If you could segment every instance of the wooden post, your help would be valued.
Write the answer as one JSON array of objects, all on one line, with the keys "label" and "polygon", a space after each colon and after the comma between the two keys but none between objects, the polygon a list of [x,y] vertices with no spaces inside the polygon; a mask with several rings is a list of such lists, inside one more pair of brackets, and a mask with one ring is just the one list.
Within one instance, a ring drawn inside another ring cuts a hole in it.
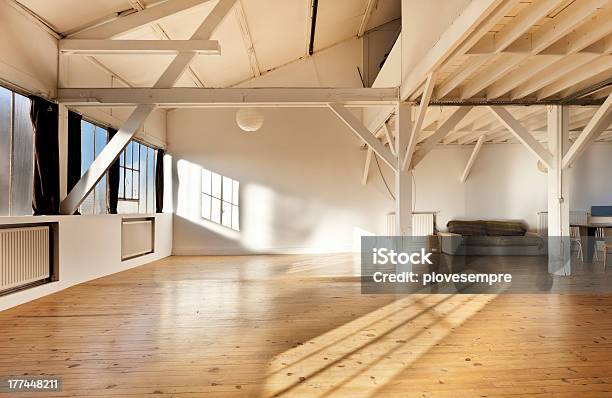
[{"label": "wooden post", "polygon": [[399,103],[397,108],[396,117],[396,135],[395,140],[397,159],[397,166],[395,170],[395,193],[396,233],[400,236],[412,236],[412,181],[411,176],[412,170],[406,171],[402,170],[403,156],[406,152],[412,132],[412,124],[411,105],[404,103]]},{"label": "wooden post", "polygon": [[549,273],[560,275],[571,275],[571,243],[569,239],[570,231],[569,219],[570,211],[569,182],[568,170],[562,168],[563,158],[569,148],[569,110],[567,106],[554,105],[547,107],[548,143],[549,149],[553,157],[548,169],[548,234],[549,238],[548,253],[548,267]]}]

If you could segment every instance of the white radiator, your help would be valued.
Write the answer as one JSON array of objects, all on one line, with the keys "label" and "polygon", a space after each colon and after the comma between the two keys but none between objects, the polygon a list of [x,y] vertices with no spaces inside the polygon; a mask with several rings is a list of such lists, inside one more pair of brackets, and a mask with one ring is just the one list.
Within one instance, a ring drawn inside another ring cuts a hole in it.
[{"label": "white radiator", "polygon": [[[412,236],[427,236],[433,234],[434,230],[434,213],[413,213],[412,218]],[[396,220],[395,213],[387,213],[387,236],[393,236],[397,235],[396,230]]]},{"label": "white radiator", "polygon": [[24,227],[0,229],[0,291],[11,289],[49,278],[50,276],[50,253],[49,230],[49,226],[38,226],[34,227]]},{"label": "white radiator", "polygon": [[537,213],[537,233],[542,236],[547,235],[548,227],[548,223],[547,212],[541,212]]},{"label": "white radiator", "polygon": [[[584,224],[588,224],[588,213],[584,211],[570,211],[569,217],[569,221],[570,225]],[[547,212],[538,212],[538,223],[537,230],[538,234],[544,235],[548,235],[548,216]]]},{"label": "white radiator", "polygon": [[127,218],[122,220],[122,260],[125,260],[151,253],[154,251],[154,218],[138,219],[131,219]]}]

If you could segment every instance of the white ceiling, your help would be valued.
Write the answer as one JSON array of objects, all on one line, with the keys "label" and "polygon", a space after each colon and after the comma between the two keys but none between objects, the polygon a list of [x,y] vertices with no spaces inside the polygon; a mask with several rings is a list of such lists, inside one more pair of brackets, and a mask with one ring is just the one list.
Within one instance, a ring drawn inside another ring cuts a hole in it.
[{"label": "white ceiling", "polygon": [[[228,87],[253,78],[256,74],[251,65],[236,7],[242,7],[253,45],[259,71],[263,73],[305,56],[308,47],[310,0],[238,0],[237,4],[220,25],[212,38],[220,41],[222,54],[218,56],[200,56],[192,64],[193,73],[186,73],[176,85],[193,87],[199,79],[207,87]],[[72,33],[89,24],[117,17],[118,13],[132,11],[133,0],[98,0],[94,1],[72,0],[18,0],[60,34],[64,35]],[[315,38],[315,52],[335,44],[356,36],[365,13],[368,0],[319,0],[317,24]],[[134,86],[151,86],[170,61],[168,56],[109,55],[95,57],[100,62]],[[153,24],[120,36],[119,39],[161,39],[160,28],[172,39],[188,39],[215,4],[214,0],[160,20],[157,27]],[[367,27],[373,28],[400,17],[401,0],[374,0],[376,4]],[[146,6],[154,6],[155,0],[139,1]]]}]

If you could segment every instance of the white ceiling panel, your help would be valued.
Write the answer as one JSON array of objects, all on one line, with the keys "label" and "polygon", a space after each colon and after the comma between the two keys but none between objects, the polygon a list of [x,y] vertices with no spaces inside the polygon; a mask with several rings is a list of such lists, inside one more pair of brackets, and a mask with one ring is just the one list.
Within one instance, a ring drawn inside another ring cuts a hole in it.
[{"label": "white ceiling panel", "polygon": [[41,17],[46,21],[57,31],[61,33],[100,19],[121,11],[128,10],[132,8],[127,0],[97,0],[93,1],[73,0],[19,0],[20,3]]},{"label": "white ceiling panel", "polygon": [[366,9],[367,0],[320,0],[318,4],[318,8],[315,39],[315,51],[328,47],[340,41],[357,35],[360,24]]},{"label": "white ceiling panel", "polygon": [[252,37],[257,58],[261,70],[265,71],[297,59],[305,55],[307,48],[307,33],[309,28],[308,15],[308,2],[303,0],[266,0],[265,5],[259,0],[241,0],[243,5],[249,29]]}]

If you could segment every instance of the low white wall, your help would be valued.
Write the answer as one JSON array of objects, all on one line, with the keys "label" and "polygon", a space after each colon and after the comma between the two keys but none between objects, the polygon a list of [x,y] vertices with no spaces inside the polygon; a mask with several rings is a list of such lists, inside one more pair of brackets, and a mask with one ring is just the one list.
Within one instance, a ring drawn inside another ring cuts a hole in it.
[{"label": "low white wall", "polygon": [[86,216],[64,216],[12,217],[0,218],[0,225],[50,222],[59,222],[59,280],[57,281],[0,297],[0,311],[41,297],[67,288],[71,286],[138,266],[169,256],[172,248],[172,214],[155,214],[155,252],[144,256],[121,262],[121,221],[123,217],[140,217],[153,215],[108,215]]}]

